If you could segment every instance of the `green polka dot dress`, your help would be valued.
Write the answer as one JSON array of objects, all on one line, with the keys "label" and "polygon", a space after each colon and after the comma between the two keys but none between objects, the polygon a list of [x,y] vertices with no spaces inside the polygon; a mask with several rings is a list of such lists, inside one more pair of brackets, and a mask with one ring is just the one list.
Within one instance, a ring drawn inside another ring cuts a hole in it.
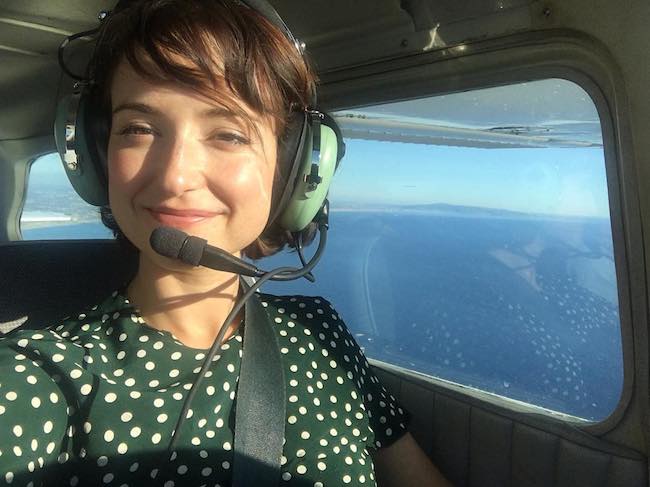
[{"label": "green polka dot dress", "polygon": [[[237,388],[243,339],[239,331],[223,344],[203,382],[183,424],[176,450],[169,458],[166,449],[185,398],[203,362],[206,350],[188,348],[170,333],[151,328],[122,294],[116,292],[100,305],[61,324],[41,330],[16,330],[0,340],[0,468],[0,484],[36,486],[139,486],[143,485],[227,487],[231,484]],[[260,294],[258,298],[267,312],[277,334],[287,381],[285,438],[281,463],[281,485],[318,487],[346,485],[376,485],[370,450],[389,445],[405,433],[409,416],[379,382],[350,333],[326,300],[312,297],[278,297]]]}]

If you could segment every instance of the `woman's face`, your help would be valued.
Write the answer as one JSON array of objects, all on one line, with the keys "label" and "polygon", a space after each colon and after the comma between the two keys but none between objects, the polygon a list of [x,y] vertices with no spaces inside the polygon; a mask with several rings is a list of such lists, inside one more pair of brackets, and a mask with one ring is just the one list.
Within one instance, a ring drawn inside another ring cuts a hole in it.
[{"label": "woman's face", "polygon": [[235,114],[189,90],[170,83],[156,82],[140,77],[124,60],[116,71],[111,89],[112,109],[112,126],[108,149],[109,200],[113,215],[121,229],[131,242],[143,252],[157,261],[162,262],[149,245],[150,234],[157,227],[170,226],[199,237],[233,254],[237,254],[256,239],[265,227],[270,209],[273,180],[276,166],[276,137],[271,123],[244,107],[257,130],[250,130]]}]

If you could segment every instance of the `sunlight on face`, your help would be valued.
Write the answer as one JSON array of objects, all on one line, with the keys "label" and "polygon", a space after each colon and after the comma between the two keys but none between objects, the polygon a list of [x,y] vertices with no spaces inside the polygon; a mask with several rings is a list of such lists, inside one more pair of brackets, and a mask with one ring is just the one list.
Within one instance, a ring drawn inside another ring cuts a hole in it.
[{"label": "sunlight on face", "polygon": [[242,104],[253,124],[253,129],[229,110],[179,85],[152,81],[139,76],[124,60],[117,69],[111,89],[112,109],[112,125],[108,149],[109,201],[115,220],[128,239],[146,255],[161,262],[148,243],[151,232],[159,226],[170,226],[200,237],[229,252],[237,254],[257,238],[266,225],[270,210],[273,180],[276,166],[276,139],[271,121],[260,117]]}]

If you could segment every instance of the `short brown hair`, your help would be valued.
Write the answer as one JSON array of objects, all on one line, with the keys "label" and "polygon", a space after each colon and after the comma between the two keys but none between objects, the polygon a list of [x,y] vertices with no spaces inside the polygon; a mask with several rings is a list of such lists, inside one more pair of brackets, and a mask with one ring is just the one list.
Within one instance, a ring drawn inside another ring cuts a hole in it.
[{"label": "short brown hair", "polygon": [[[292,159],[283,155],[287,152],[287,131],[294,116],[302,117],[301,109],[310,105],[314,97],[316,78],[311,68],[285,33],[256,11],[232,0],[131,0],[109,16],[101,26],[94,55],[89,67],[89,75],[104,116],[110,121],[110,89],[117,66],[125,58],[141,76],[149,79],[176,82],[242,115],[243,121],[248,119],[240,104],[240,100],[262,116],[271,117],[278,137],[278,162],[272,192],[271,215],[275,214],[287,181]],[[270,220],[261,235],[243,251],[244,255],[256,259],[276,253],[287,245],[296,247],[293,235]],[[102,207],[101,211],[103,223],[111,229],[119,240],[127,240],[117,225],[109,207]],[[314,237],[315,227],[312,223],[303,233],[303,241],[308,242]]]}]

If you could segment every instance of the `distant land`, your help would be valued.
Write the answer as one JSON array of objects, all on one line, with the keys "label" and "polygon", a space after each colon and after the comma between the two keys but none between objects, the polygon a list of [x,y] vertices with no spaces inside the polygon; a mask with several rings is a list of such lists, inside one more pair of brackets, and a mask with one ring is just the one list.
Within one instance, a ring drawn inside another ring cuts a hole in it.
[{"label": "distant land", "polygon": [[583,221],[588,220],[593,221],[608,220],[604,218],[589,216],[581,216],[535,213],[530,213],[505,209],[456,205],[441,203],[422,204],[410,205],[379,205],[352,203],[343,203],[331,206],[331,211],[380,212],[396,213],[401,212],[412,214],[423,214],[460,217],[474,217],[513,219],[537,219],[552,220],[561,219],[564,221]]}]

